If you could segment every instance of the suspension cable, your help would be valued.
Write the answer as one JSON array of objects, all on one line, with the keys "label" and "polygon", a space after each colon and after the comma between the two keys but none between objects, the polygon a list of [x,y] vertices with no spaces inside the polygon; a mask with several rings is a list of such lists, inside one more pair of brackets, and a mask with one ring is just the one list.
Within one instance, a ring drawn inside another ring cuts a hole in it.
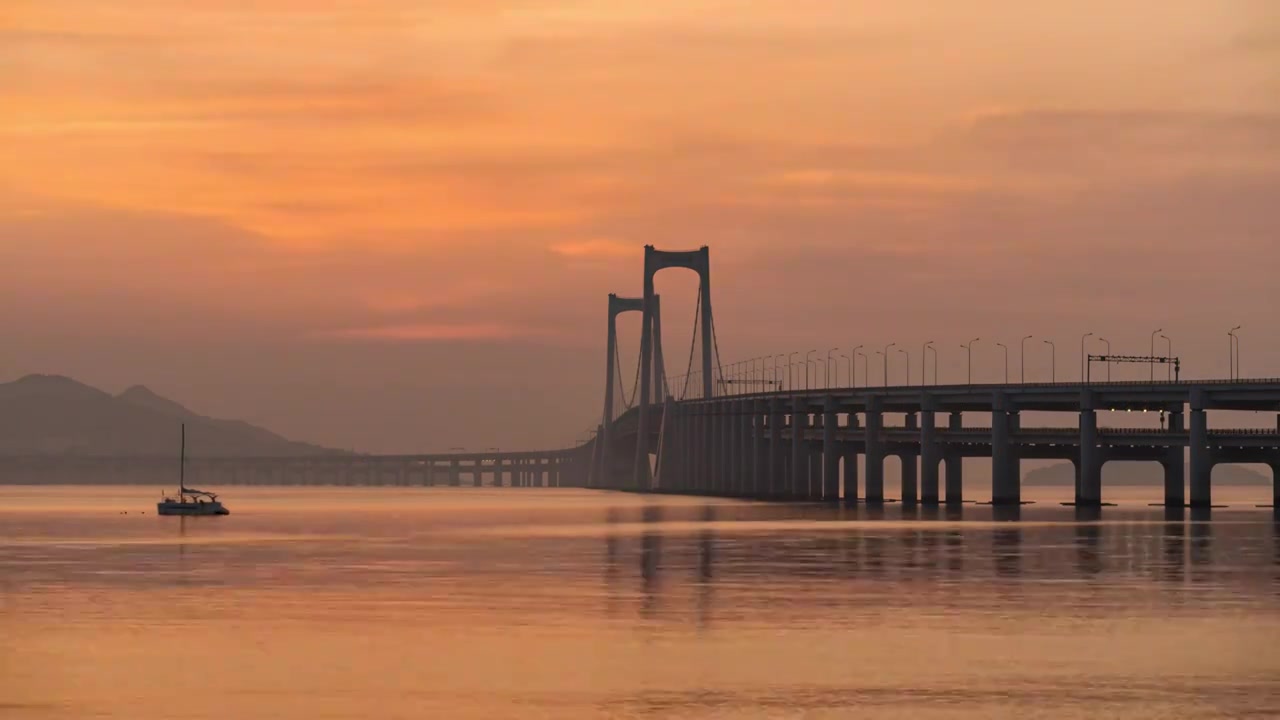
[{"label": "suspension cable", "polygon": [[679,399],[684,400],[688,395],[692,372],[692,362],[698,338],[698,332],[701,307],[701,279],[700,282],[698,297],[695,307],[695,314],[688,361],[686,371],[684,385]]},{"label": "suspension cable", "polygon": [[[715,356],[715,370],[723,380],[723,369],[720,364],[720,358],[721,358],[718,347],[718,338],[715,331],[714,316],[710,315],[710,321],[712,332],[712,343]],[[714,384],[713,386],[713,394],[714,392]]]}]

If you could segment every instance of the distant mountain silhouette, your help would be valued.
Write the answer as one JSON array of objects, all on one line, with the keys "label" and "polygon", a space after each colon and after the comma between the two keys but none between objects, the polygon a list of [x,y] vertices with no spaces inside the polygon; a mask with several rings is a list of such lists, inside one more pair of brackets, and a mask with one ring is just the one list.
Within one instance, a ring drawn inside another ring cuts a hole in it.
[{"label": "distant mountain silhouette", "polygon": [[179,443],[179,423],[187,424],[187,447],[190,457],[298,456],[340,453],[323,447],[293,441],[241,421],[216,419],[202,416],[141,386],[133,386],[117,397],[64,376],[32,375],[0,386],[0,455],[158,456],[175,454]]},{"label": "distant mountain silhouette", "polygon": [[[1114,462],[1104,465],[1104,483],[1111,485],[1128,486],[1132,485],[1163,486],[1163,468],[1156,462]],[[1032,486],[1072,486],[1074,482],[1074,466],[1070,463],[1061,463],[1027,472],[1023,478],[1023,483]],[[1233,464],[1223,464],[1214,468],[1212,482],[1216,485],[1271,485],[1271,479],[1261,473]]]}]

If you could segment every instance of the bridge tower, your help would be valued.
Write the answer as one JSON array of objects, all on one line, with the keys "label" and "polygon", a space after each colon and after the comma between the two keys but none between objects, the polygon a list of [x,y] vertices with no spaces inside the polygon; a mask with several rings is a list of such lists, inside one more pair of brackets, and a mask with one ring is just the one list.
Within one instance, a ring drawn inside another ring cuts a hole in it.
[{"label": "bridge tower", "polygon": [[700,330],[702,345],[701,363],[702,397],[708,399],[713,396],[714,383],[713,364],[714,349],[713,320],[711,301],[709,249],[706,245],[694,251],[664,251],[655,249],[653,245],[646,245],[644,260],[644,288],[640,367],[640,391],[634,484],[639,489],[646,490],[650,488],[651,474],[649,463],[649,406],[652,399],[659,402],[666,401],[665,390],[662,398],[651,398],[651,386],[655,361],[654,330],[658,322],[654,276],[661,270],[669,268],[687,268],[699,274],[699,300]]},{"label": "bridge tower", "polygon": [[[617,329],[617,315],[628,312],[641,312],[644,308],[644,297],[623,297],[610,293],[608,297],[608,310],[606,364],[606,383],[602,421],[598,435],[600,446],[597,465],[593,470],[596,483],[606,482],[606,471],[610,468],[614,446],[612,428],[615,417],[615,380],[621,382],[622,378],[616,375],[618,368]],[[653,333],[656,377],[662,393],[666,393],[665,371],[661,338],[660,296],[653,295]],[[640,398],[633,394],[632,403]]]}]

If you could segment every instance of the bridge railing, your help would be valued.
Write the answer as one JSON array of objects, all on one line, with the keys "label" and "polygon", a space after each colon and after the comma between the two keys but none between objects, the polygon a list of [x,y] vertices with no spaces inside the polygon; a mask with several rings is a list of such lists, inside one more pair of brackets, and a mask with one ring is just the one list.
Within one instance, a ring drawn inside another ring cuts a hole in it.
[{"label": "bridge railing", "polygon": [[[1013,383],[972,383],[925,385],[853,386],[841,386],[798,388],[752,392],[735,392],[732,383],[725,384],[731,391],[712,399],[721,399],[727,397],[790,397],[796,395],[811,395],[833,392],[893,392],[931,390],[936,391],[956,391],[992,389],[1041,389],[1133,387],[1183,388],[1207,385],[1215,386],[1230,385],[1273,384],[1280,385],[1280,376],[1257,378],[1225,379],[1138,380],[1037,382]],[[701,398],[681,402],[702,402]]]}]

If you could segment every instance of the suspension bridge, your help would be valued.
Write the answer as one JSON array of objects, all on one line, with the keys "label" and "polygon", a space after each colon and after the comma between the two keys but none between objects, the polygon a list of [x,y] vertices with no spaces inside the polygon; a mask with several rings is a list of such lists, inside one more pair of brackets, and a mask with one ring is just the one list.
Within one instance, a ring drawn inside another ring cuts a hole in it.
[{"label": "suspension bridge", "polygon": [[[1220,463],[1262,463],[1273,470],[1273,498],[1280,501],[1280,416],[1274,429],[1210,429],[1209,415],[1219,410],[1280,412],[1280,379],[1181,380],[1176,357],[1091,355],[1083,383],[926,384],[923,366],[920,385],[887,386],[877,387],[855,387],[854,358],[850,357],[848,385],[842,386],[828,359],[812,387],[806,358],[803,386],[789,370],[783,378],[780,364],[734,363],[727,374],[720,360],[711,297],[709,248],[674,252],[645,247],[642,297],[610,297],[604,413],[592,444],[587,487],[799,501],[948,504],[966,502],[962,461],[975,456],[991,459],[991,497],[979,499],[997,505],[1021,505],[1021,460],[1050,459],[1069,461],[1075,468],[1074,505],[1103,506],[1102,465],[1115,460],[1159,462],[1164,468],[1164,505],[1212,507],[1212,468]],[[687,372],[673,385],[665,373],[655,275],[668,268],[685,268],[698,273],[699,289]],[[613,386],[623,384],[617,354],[616,314],[631,311],[643,313],[634,391],[617,405]],[[1144,382],[1093,381],[1090,371],[1094,361],[1162,363],[1170,366],[1169,379]],[[1169,421],[1158,430],[1102,427],[1100,412],[1161,412]],[[1078,423],[1068,427],[1023,427],[1022,412],[1075,413]],[[884,479],[885,459],[900,460],[898,497],[887,497]],[[982,419],[985,425],[966,424],[966,413]]]},{"label": "suspension bridge", "polygon": [[[299,458],[229,458],[192,461],[191,472],[199,481],[256,484],[418,485],[591,488],[809,502],[947,504],[980,501],[1003,506],[1021,505],[1021,461],[1063,459],[1075,467],[1074,504],[1083,508],[1105,505],[1101,467],[1109,461],[1155,461],[1164,467],[1164,506],[1212,507],[1212,467],[1225,463],[1260,463],[1273,471],[1273,503],[1280,507],[1280,379],[1229,379],[1181,380],[1176,357],[1092,355],[1079,383],[937,384],[929,384],[922,366],[919,385],[889,385],[887,358],[884,386],[870,387],[855,387],[854,356],[845,383],[827,361],[811,385],[806,357],[803,384],[789,365],[746,363],[722,364],[716,338],[709,249],[666,251],[645,246],[641,296],[608,295],[603,412],[593,438],[576,446],[538,451],[379,456],[345,455]],[[675,267],[696,272],[699,285],[685,373],[669,377],[662,345],[661,304],[653,283],[657,273]],[[1088,372],[1094,361],[1164,363],[1170,367],[1166,379],[1141,382],[1097,380]],[[634,312],[642,314],[636,372],[624,382],[618,346],[618,315]],[[1222,411],[1277,412],[1276,428],[1220,428],[1209,416]],[[962,464],[966,458],[990,458],[990,497],[968,497]],[[1160,429],[1106,428],[1099,420],[1114,412],[1163,413]],[[167,471],[169,459],[108,460],[123,478]],[[1022,413],[1074,414],[1077,422],[1061,427],[1023,426]],[[885,490],[885,463],[898,458],[900,485],[895,493]]]}]

